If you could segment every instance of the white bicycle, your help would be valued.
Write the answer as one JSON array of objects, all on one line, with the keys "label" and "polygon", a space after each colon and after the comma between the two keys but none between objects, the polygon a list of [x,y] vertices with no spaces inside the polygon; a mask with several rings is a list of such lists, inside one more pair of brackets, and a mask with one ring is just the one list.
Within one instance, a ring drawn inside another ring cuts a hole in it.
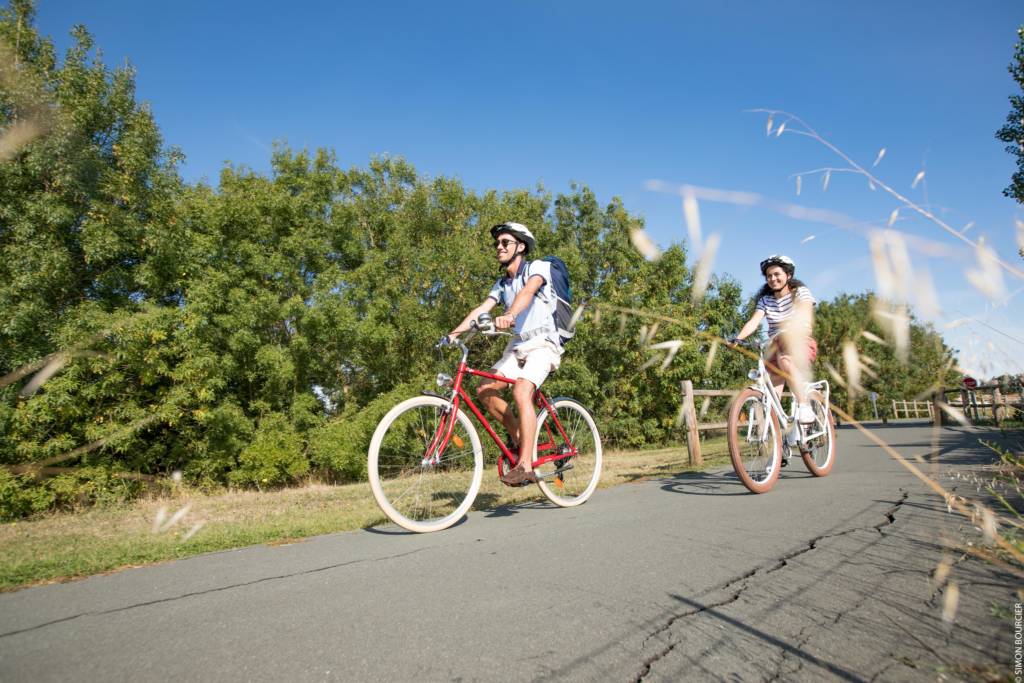
[{"label": "white bicycle", "polygon": [[792,398],[790,414],[784,411],[780,398],[771,383],[764,359],[765,349],[771,344],[770,340],[759,345],[760,354],[757,369],[751,370],[747,376],[755,382],[740,392],[731,404],[728,420],[728,441],[731,460],[738,477],[751,492],[762,493],[769,491],[777,481],[780,470],[796,452],[800,454],[808,470],[816,477],[826,476],[832,469],[835,457],[835,432],[829,403],[830,391],[828,382],[824,380],[805,383],[804,394],[814,413],[814,423],[799,423],[796,418],[797,400]]}]

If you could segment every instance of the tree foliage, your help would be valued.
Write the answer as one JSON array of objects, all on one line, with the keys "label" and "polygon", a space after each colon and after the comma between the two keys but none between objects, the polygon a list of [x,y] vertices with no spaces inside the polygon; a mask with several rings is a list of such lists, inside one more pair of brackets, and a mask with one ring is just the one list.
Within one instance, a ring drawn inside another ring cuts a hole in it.
[{"label": "tree foliage", "polygon": [[[691,302],[692,276],[683,246],[672,246],[655,262],[644,260],[630,244],[630,231],[643,224],[616,199],[603,206],[588,188],[574,185],[559,195],[541,189],[473,192],[454,178],[424,178],[402,158],[378,157],[364,167],[342,167],[332,152],[274,148],[269,174],[226,165],[216,186],[183,183],[176,169],[181,155],[165,148],[150,111],[135,100],[133,70],[106,67],[84,28],[74,29],[74,44],[59,61],[52,45],[32,28],[32,3],[19,0],[0,12],[0,44],[14,57],[0,84],[0,134],[32,118],[41,133],[0,160],[0,376],[36,362],[54,373],[40,389],[15,381],[0,391],[0,518],[134,494],[140,481],[178,471],[197,485],[277,486],[312,475],[347,482],[364,477],[368,438],[380,417],[396,402],[431,387],[437,371],[451,372],[454,359],[434,357],[431,345],[483,299],[498,274],[488,228],[512,219],[531,226],[542,253],[557,253],[569,266],[575,298],[589,304],[560,368],[544,387],[549,395],[572,394],[592,408],[608,446],[632,447],[677,441],[680,380],[711,388],[740,386],[748,363],[739,354],[712,353],[714,337],[738,330],[745,303],[735,280],[715,277],[699,305]],[[934,333],[917,327],[913,368],[886,367],[887,395],[920,391],[948,354]],[[822,354],[871,325],[863,296],[822,306]],[[483,368],[498,357],[502,347],[477,340],[472,361]],[[650,345],[673,340],[681,342],[673,358]]]},{"label": "tree foliage", "polygon": [[[909,325],[909,362],[902,362],[892,344],[886,341],[886,332],[873,313],[877,304],[873,294],[840,295],[831,301],[820,303],[816,309],[814,334],[820,348],[816,368],[819,377],[831,380],[832,402],[859,420],[873,417],[872,405],[867,395],[872,392],[878,394],[879,416],[883,415],[892,401],[916,398],[924,401],[938,387],[953,387],[959,382],[960,374],[953,369],[953,353],[935,330],[911,317]],[[842,352],[846,342],[855,344],[860,365],[861,391],[851,391],[848,382],[850,372]],[[835,370],[840,379],[830,376],[829,365]]]},{"label": "tree foliage", "polygon": [[1004,126],[997,131],[996,138],[1006,144],[1006,151],[1017,158],[1017,171],[1012,175],[1011,183],[1003,192],[1005,196],[1015,199],[1018,203],[1024,203],[1024,25],[1017,30],[1018,41],[1015,46],[1013,57],[1008,69],[1014,80],[1021,89],[1022,93],[1009,96],[1011,108]]}]

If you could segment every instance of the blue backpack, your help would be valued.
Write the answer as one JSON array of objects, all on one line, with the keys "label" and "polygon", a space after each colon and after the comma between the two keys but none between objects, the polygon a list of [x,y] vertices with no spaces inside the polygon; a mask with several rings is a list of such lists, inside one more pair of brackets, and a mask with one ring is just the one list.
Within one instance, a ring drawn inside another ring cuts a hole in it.
[{"label": "blue backpack", "polygon": [[565,263],[556,256],[545,256],[541,260],[550,264],[551,274],[551,284],[556,296],[557,302],[553,318],[563,347],[575,334],[574,330],[575,324],[573,320],[574,312],[572,304],[572,294],[568,269]]}]

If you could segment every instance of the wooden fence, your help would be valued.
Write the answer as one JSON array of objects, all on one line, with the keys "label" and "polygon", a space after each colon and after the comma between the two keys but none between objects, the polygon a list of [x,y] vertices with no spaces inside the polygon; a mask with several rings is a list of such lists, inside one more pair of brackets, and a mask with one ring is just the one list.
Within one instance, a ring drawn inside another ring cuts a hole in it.
[{"label": "wooden fence", "polygon": [[698,421],[695,400],[696,396],[706,397],[701,410],[702,418],[706,415],[710,397],[734,397],[740,390],[694,390],[692,380],[683,380],[682,385],[682,404],[681,409],[682,419],[686,433],[686,437],[689,459],[689,463],[694,466],[701,466],[703,462],[700,445],[699,432],[704,430],[719,429],[725,429],[728,425],[727,421],[718,422],[702,423]]},{"label": "wooden fence", "polygon": [[[980,385],[974,389],[959,388],[942,390],[944,397],[949,406],[959,409],[972,424],[990,420],[998,427],[1006,419],[1017,417],[1023,412],[1020,394],[1003,394],[999,385]],[[945,395],[952,395],[952,398],[946,399]]]},{"label": "wooden fence", "polygon": [[[699,466],[703,464],[699,434],[701,431],[724,430],[728,428],[728,421],[702,422],[708,413],[711,398],[720,397],[732,398],[742,390],[738,389],[732,390],[708,389],[694,389],[692,380],[685,380],[681,383],[682,397],[682,402],[680,414],[685,431],[689,460],[690,465]],[[703,398],[699,415],[696,406],[696,397]],[[791,394],[786,390],[781,397],[786,397]]]},{"label": "wooden fence", "polygon": [[933,401],[905,400],[893,400],[892,402],[892,419],[926,418],[933,419]]}]

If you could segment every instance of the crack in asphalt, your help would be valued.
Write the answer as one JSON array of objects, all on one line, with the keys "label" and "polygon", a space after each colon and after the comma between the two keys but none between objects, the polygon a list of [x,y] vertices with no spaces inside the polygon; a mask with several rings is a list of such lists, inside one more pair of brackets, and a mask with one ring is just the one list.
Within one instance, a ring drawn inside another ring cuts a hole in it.
[{"label": "crack in asphalt", "polygon": [[[644,643],[659,633],[665,631],[677,620],[732,603],[739,599],[742,593],[748,586],[744,585],[730,597],[715,603],[704,605],[692,610],[675,615],[670,619],[668,623],[644,639]],[[670,642],[668,646],[643,662],[641,670],[634,679],[634,683],[639,683],[650,671],[654,663],[668,655],[681,641]],[[751,573],[753,575],[756,571]]]},{"label": "crack in asphalt", "polygon": [[[679,619],[698,613],[707,609],[724,605],[737,599],[746,586],[742,586],[739,592],[735,593],[732,597],[721,602],[709,605],[693,610],[674,615],[663,625],[645,637],[641,644],[641,649],[646,647],[647,641],[666,631]],[[731,579],[719,586],[712,588],[708,593],[715,593],[723,591],[735,584],[746,580],[752,577],[758,572],[760,568],[756,568]]]},{"label": "crack in asphalt", "polygon": [[[880,670],[872,676],[869,683],[874,683],[882,676],[888,672],[890,668],[891,668],[899,662],[896,661],[890,661]],[[895,658],[895,654],[891,652],[890,656]]]},{"label": "crack in asphalt", "polygon": [[883,528],[891,525],[895,523],[895,514],[907,500],[909,496],[909,492],[904,490],[900,499],[894,506],[884,513],[885,521],[881,522],[873,527],[879,534],[884,535]]},{"label": "crack in asphalt", "polygon": [[[783,674],[783,669],[789,654],[789,650],[783,649],[775,671],[771,677],[766,680],[770,683],[779,680]],[[816,627],[819,624],[809,624],[802,628],[796,639],[797,642],[794,647],[800,650],[810,639],[812,634],[808,633],[812,626]],[[798,665],[796,669],[792,671],[786,672],[786,676],[792,676],[798,673],[803,669],[804,663],[804,659],[798,659]]]},{"label": "crack in asphalt", "polygon": [[4,638],[17,635],[85,617],[102,616],[163,603],[173,602],[188,598],[216,593],[266,582],[303,576],[368,562],[376,562],[404,557],[421,552],[428,548],[420,548],[408,552],[376,558],[366,558],[284,574],[260,578],[245,582],[198,591],[191,592],[180,595],[157,599],[105,610],[89,611],[53,620],[32,626],[0,634],[0,638]]},{"label": "crack in asphalt", "polygon": [[[895,523],[896,513],[909,497],[909,492],[901,488],[901,496],[895,504],[883,513],[885,521],[871,527],[857,526],[837,532],[818,536],[807,542],[806,546],[786,554],[781,557],[762,564],[747,572],[731,579],[724,584],[708,592],[713,593],[723,591],[738,583],[742,585],[731,596],[717,602],[705,605],[673,615],[668,621],[643,639],[641,649],[645,647],[648,641],[671,628],[678,620],[696,615],[709,610],[736,602],[751,584],[750,580],[760,574],[766,575],[785,568],[789,560],[816,549],[820,542],[871,528],[883,535],[882,529]],[[653,665],[673,651],[683,641],[675,640],[658,652],[644,660],[638,673],[633,679],[633,683],[640,683],[650,672]],[[787,650],[782,647],[782,659],[786,658]],[[804,645],[805,641],[799,643],[798,648]],[[800,669],[805,663],[801,659]]]}]

